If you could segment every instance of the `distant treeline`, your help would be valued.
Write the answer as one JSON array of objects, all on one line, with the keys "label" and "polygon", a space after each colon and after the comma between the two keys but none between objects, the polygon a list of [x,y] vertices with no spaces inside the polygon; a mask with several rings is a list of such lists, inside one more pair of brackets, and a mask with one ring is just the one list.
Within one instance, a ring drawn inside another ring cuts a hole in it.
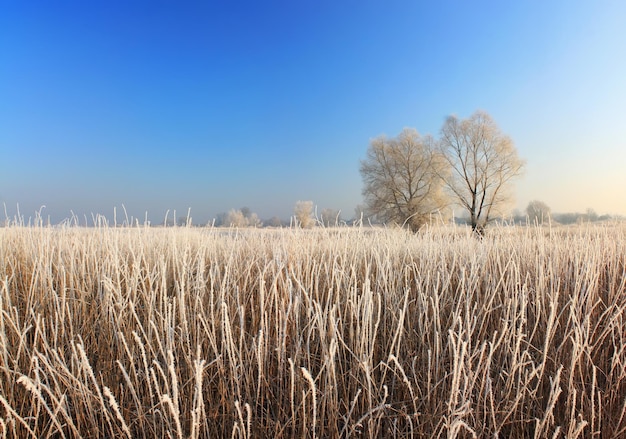
[{"label": "distant treeline", "polygon": [[[593,209],[589,209],[584,213],[577,212],[557,213],[550,214],[550,221],[553,223],[564,224],[562,225],[577,224],[591,222],[597,222],[615,220],[624,220],[625,218],[620,215],[614,215],[606,214],[598,215]],[[518,214],[513,216],[513,218],[516,224],[526,224],[528,221],[528,216],[525,214]]]}]

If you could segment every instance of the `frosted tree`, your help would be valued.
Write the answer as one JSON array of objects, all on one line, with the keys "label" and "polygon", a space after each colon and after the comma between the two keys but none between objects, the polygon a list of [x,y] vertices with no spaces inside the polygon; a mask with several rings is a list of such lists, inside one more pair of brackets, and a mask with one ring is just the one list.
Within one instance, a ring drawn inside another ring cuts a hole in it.
[{"label": "frosted tree", "polygon": [[227,214],[224,223],[225,226],[242,228],[247,226],[247,222],[245,217],[242,211],[238,209],[231,209]]},{"label": "frosted tree", "polygon": [[241,228],[246,227],[260,227],[262,224],[256,213],[251,212],[249,209],[246,208],[242,209],[231,209],[226,215],[223,221],[224,226]]},{"label": "frosted tree", "polygon": [[339,225],[341,221],[340,213],[337,209],[326,208],[321,211],[320,218],[321,223],[325,227],[331,227]]},{"label": "frosted tree", "polygon": [[551,214],[551,210],[549,206],[545,203],[537,200],[532,200],[526,208],[526,212],[528,219],[529,223],[534,224],[542,224],[549,221]]},{"label": "frosted tree", "polygon": [[503,213],[503,209],[512,199],[510,191],[512,180],[523,172],[524,162],[519,156],[513,142],[507,135],[503,134],[490,116],[485,112],[477,111],[470,118],[461,120],[454,116],[448,117],[441,131],[440,150],[448,165],[449,172],[441,175],[453,199],[468,212],[472,229],[482,235],[485,226],[495,215]]},{"label": "frosted tree", "polygon": [[441,153],[437,150],[434,140],[429,136],[423,137],[415,129],[404,129],[396,138],[379,137],[372,140],[368,149],[366,159],[361,162],[360,171],[364,183],[363,192],[367,213],[372,215],[379,221],[406,226],[414,232],[437,216],[446,207],[447,201],[443,188],[443,182],[439,176],[445,173],[446,163]]},{"label": "frosted tree", "polygon": [[315,223],[315,219],[313,216],[313,210],[314,206],[312,201],[297,201],[294,208],[294,215],[296,222],[299,227],[305,228],[309,228],[313,227]]}]

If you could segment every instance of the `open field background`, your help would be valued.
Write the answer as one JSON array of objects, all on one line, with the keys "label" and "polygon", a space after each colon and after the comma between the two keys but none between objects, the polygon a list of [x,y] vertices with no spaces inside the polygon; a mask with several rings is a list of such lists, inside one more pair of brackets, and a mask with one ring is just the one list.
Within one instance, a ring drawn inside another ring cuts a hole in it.
[{"label": "open field background", "polygon": [[459,229],[432,229],[414,236],[399,230],[350,229],[288,230],[230,230],[179,228],[54,228],[13,226],[0,229],[0,437],[242,437],[372,437],[625,437],[626,428],[626,227],[605,225],[596,227],[491,229],[482,241]]}]

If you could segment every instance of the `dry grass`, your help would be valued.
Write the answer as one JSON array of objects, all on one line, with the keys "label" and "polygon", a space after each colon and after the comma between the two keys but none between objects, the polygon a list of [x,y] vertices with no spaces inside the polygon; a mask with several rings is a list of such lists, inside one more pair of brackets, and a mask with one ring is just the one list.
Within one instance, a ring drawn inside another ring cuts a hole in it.
[{"label": "dry grass", "polygon": [[626,229],[620,226],[583,227],[562,229],[522,228],[492,229],[482,242],[459,230],[434,229],[415,236],[397,230],[341,229],[227,232],[211,229],[57,228],[11,226],[0,230],[0,437],[192,437],[276,438],[335,437],[624,437],[626,430]]}]

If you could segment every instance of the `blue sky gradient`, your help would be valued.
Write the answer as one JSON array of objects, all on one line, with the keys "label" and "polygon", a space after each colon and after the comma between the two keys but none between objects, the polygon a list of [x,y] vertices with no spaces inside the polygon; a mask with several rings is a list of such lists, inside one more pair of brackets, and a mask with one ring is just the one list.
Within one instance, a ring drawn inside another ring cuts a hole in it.
[{"label": "blue sky gradient", "polygon": [[348,219],[362,199],[359,166],[371,138],[384,134],[394,136],[407,126],[437,136],[447,114],[466,117],[479,108],[487,111],[514,140],[521,156],[527,160],[527,171],[516,187],[516,206],[522,210],[531,199],[541,199],[558,212],[583,211],[590,206],[600,213],[626,214],[626,122],[626,3],[617,0],[588,2],[554,1],[499,2],[334,1],[287,0],[258,2],[244,1],[213,2],[117,1],[0,2],[0,201],[13,216],[19,203],[21,213],[29,217],[42,206],[54,223],[74,214],[102,213],[109,216],[123,204],[131,215],[159,222],[168,210],[184,215],[189,207],[196,222],[205,222],[228,209],[248,206],[262,217],[289,217],[297,200],[313,200],[318,207],[340,209]]}]

